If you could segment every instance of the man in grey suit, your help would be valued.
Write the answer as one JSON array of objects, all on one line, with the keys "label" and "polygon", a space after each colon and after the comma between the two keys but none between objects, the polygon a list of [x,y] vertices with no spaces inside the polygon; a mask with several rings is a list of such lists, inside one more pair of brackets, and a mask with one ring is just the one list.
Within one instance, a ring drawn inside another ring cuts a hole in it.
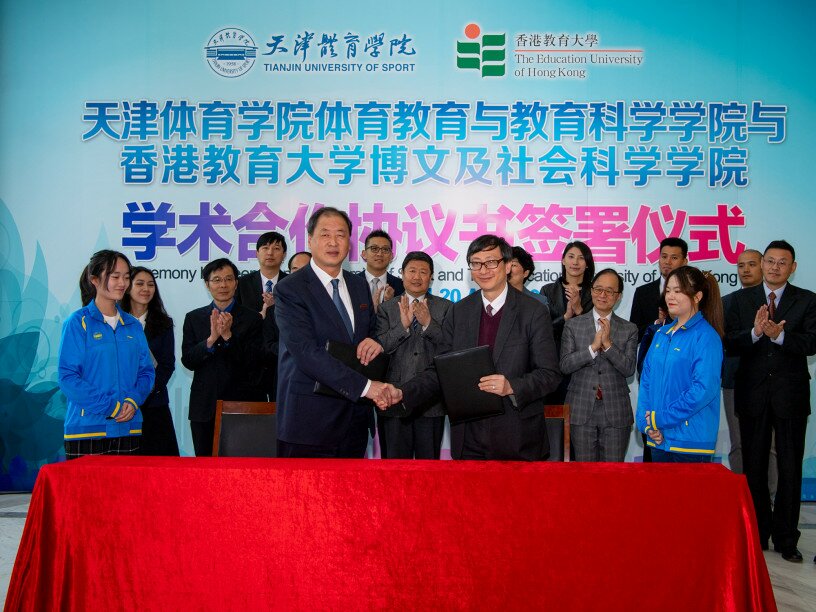
[{"label": "man in grey suit", "polygon": [[[501,396],[505,413],[451,426],[451,456],[457,459],[519,460],[534,461],[548,458],[549,448],[544,417],[544,397],[558,386],[561,377],[549,313],[544,305],[510,287],[507,281],[507,268],[512,256],[511,247],[502,237],[487,234],[479,237],[470,244],[467,253],[468,267],[480,289],[450,307],[443,323],[439,352],[457,351],[482,345],[489,345],[496,373],[482,377],[477,385],[481,391]],[[399,402],[410,412],[441,396],[437,370],[432,366],[399,388],[387,387],[377,399],[378,409]]]},{"label": "man in grey suit", "polygon": [[[414,251],[407,254],[402,263],[402,278],[406,292],[381,304],[377,314],[376,338],[391,358],[386,381],[400,386],[431,365],[441,337],[441,323],[451,304],[450,300],[430,294],[428,290],[433,277],[434,264],[430,256],[420,251]],[[396,458],[439,459],[444,428],[445,410],[441,401],[430,401],[425,409],[421,408],[408,417],[401,418],[386,411],[378,414],[378,429],[383,458]]]},{"label": "man in grey suit", "polygon": [[638,327],[614,314],[613,309],[623,295],[623,278],[615,271],[608,268],[599,272],[592,281],[591,289],[593,305],[592,312],[567,320],[563,334],[560,366],[563,373],[572,375],[566,398],[571,408],[571,438],[576,461],[593,461],[620,462],[624,461],[633,422],[633,416],[627,379],[634,374],[637,359]]}]

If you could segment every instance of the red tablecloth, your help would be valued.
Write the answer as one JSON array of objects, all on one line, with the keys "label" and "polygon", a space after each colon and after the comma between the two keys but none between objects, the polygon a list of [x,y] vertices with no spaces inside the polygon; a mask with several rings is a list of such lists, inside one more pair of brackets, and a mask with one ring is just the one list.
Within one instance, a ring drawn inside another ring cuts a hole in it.
[{"label": "red tablecloth", "polygon": [[718,465],[567,464],[547,463],[298,460],[90,457],[43,468],[37,480],[6,603],[6,610],[95,609],[149,610],[386,609],[729,610],[776,609],[758,538],[746,481]]}]

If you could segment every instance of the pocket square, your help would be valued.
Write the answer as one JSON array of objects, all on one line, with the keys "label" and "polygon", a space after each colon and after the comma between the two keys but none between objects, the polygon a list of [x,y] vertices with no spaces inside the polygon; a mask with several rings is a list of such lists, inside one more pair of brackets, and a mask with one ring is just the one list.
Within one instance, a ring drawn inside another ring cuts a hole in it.
[{"label": "pocket square", "polygon": [[359,305],[359,310],[363,311],[368,309],[368,305],[367,303],[363,303]]}]

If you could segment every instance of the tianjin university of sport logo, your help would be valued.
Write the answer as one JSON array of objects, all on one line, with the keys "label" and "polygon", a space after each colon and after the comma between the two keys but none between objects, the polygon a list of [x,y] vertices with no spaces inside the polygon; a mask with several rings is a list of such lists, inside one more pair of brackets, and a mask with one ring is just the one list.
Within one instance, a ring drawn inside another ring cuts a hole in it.
[{"label": "tianjin university of sport logo", "polygon": [[457,67],[461,69],[474,69],[480,71],[482,77],[499,77],[505,75],[506,49],[505,51],[506,34],[485,34],[481,36],[481,29],[477,24],[473,23],[466,26],[464,32],[469,41],[457,41]]},{"label": "tianjin university of sport logo", "polygon": [[239,77],[249,71],[255,63],[257,54],[257,47],[249,34],[239,28],[225,28],[213,34],[205,48],[207,62],[214,72],[224,77],[231,78]]}]

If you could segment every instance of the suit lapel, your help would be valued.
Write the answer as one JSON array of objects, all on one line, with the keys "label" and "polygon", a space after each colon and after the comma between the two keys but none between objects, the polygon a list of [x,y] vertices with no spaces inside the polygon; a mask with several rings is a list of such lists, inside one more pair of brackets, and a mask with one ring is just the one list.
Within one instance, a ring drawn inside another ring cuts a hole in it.
[{"label": "suit lapel", "polygon": [[502,309],[503,311],[497,332],[493,355],[494,359],[494,363],[498,363],[501,353],[513,327],[518,313],[518,293],[512,288],[508,287],[507,297],[504,305]]},{"label": "suit lapel", "polygon": [[795,286],[794,288],[789,282],[785,288],[775,312],[775,323],[785,319],[785,315],[790,309],[796,301],[797,297],[797,291]]},{"label": "suit lapel", "polygon": [[319,305],[326,315],[342,333],[346,337],[348,337],[346,327],[339,313],[327,291],[318,278],[310,266],[305,266],[303,270],[305,273],[305,279],[307,286],[315,301],[315,303]]},{"label": "suit lapel", "polygon": [[368,336],[369,328],[369,314],[367,308],[363,309],[361,305],[368,304],[369,296],[367,295],[368,287],[364,282],[363,284],[351,282],[353,274],[344,270],[343,275],[350,295],[354,320],[354,328],[355,344]]}]

